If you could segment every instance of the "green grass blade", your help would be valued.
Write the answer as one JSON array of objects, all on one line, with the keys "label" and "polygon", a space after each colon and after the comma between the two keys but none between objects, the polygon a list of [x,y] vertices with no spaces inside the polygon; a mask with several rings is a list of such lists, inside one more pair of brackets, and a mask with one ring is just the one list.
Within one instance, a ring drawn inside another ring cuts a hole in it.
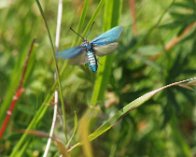
[{"label": "green grass blade", "polygon": [[65,110],[64,106],[65,106],[64,104],[62,91],[62,87],[61,85],[59,73],[58,66],[55,55],[56,51],[54,47],[53,40],[52,42],[52,37],[50,32],[49,27],[47,23],[47,21],[44,14],[43,10],[39,1],[40,0],[36,0],[37,5],[39,9],[45,24],[46,29],[48,34],[49,39],[52,50],[52,52],[53,60],[55,64],[56,76],[57,76],[56,78],[58,82],[59,92],[60,99],[61,103],[62,110],[64,122],[65,125],[66,119]]},{"label": "green grass blade", "polygon": [[76,112],[74,114],[74,127],[73,132],[68,142],[67,143],[67,147],[69,147],[71,142],[76,134],[78,126],[78,118]]},{"label": "green grass blade", "polygon": [[[57,78],[57,80],[59,87],[60,98],[62,106],[64,121],[65,123],[65,114],[63,98],[62,93],[60,80],[58,70],[58,68],[55,56],[55,50],[52,39],[47,22],[42,9],[41,5],[38,0],[36,0],[38,7],[41,13],[44,20],[45,25],[47,30],[50,42],[52,49],[53,59],[55,63]],[[42,118],[46,112],[47,109],[49,105],[48,105],[52,99],[53,98],[53,94],[54,90],[56,87],[56,82],[46,98],[39,110],[37,112],[33,119],[27,128],[27,130],[35,128],[36,126]],[[27,134],[24,134],[19,141],[12,152],[11,156],[16,156],[19,152],[20,149],[26,140],[27,136]]]},{"label": "green grass blade", "polygon": [[84,30],[83,36],[86,36],[87,33],[90,28],[95,20],[98,14],[103,6],[103,5],[105,1],[104,0],[100,0],[100,1],[96,9],[88,23],[85,29]]},{"label": "green grass blade", "polygon": [[[80,18],[79,23],[77,30],[77,32],[79,32],[80,33],[84,24],[87,12],[89,4],[89,0],[85,0],[83,6],[82,14]],[[75,45],[76,45],[76,42],[77,44],[79,40],[79,36],[76,36],[75,40],[72,46]]]},{"label": "green grass blade", "polygon": [[[103,99],[104,93],[107,87],[107,85],[111,71],[112,61],[113,61],[113,57],[112,55],[110,56],[102,57],[100,60],[101,67],[100,65],[97,76],[94,87],[93,94],[91,100],[91,105],[96,105],[96,104],[98,101]],[[114,26],[118,25],[118,24],[120,17],[122,5],[122,1],[120,0],[115,1],[115,0],[113,1],[105,1],[104,21],[104,30],[106,30]]]}]

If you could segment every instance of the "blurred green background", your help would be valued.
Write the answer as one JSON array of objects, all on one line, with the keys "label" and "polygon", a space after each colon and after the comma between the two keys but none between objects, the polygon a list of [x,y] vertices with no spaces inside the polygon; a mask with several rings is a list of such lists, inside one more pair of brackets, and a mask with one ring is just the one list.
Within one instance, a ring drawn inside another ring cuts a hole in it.
[{"label": "blurred green background", "polygon": [[[196,0],[141,0],[137,1],[133,0],[63,0],[63,14],[59,49],[62,50],[82,43],[70,29],[70,25],[81,34],[85,35],[94,20],[95,23],[88,39],[91,40],[108,29],[120,24],[124,29],[119,42],[119,48],[111,55],[105,58],[100,58],[98,74],[91,73],[86,65],[77,66],[69,65],[66,61],[57,60],[60,71],[60,79],[62,87],[63,104],[59,102],[59,106],[64,105],[66,116],[66,123],[63,119],[63,113],[60,106],[58,112],[55,135],[66,145],[74,131],[74,127],[79,128],[74,119],[80,120],[85,111],[96,106],[101,109],[91,121],[89,132],[95,129],[116,114],[121,108],[142,95],[152,90],[173,82],[194,77],[196,72]],[[0,140],[0,157],[13,156],[42,156],[48,139],[39,135],[24,135],[24,131],[28,126],[33,130],[49,133],[53,114],[53,103],[54,79],[55,65],[46,27],[37,4],[35,0],[14,0],[0,0],[0,125],[2,125],[11,102],[19,83],[26,58],[32,41],[37,39],[28,63],[23,86],[25,90],[17,102],[10,120],[5,132]],[[139,108],[125,115],[109,130],[91,143],[93,156],[100,157],[183,157],[196,156],[196,92],[195,88],[188,89],[176,86],[165,90]],[[58,5],[58,1],[46,0],[40,0],[54,43],[56,30]],[[47,156],[60,156],[59,147],[53,143]],[[69,152],[71,156],[85,156],[81,147],[77,147]],[[79,140],[77,132],[71,142],[70,146],[76,144]],[[36,119],[31,126],[32,119]]]}]

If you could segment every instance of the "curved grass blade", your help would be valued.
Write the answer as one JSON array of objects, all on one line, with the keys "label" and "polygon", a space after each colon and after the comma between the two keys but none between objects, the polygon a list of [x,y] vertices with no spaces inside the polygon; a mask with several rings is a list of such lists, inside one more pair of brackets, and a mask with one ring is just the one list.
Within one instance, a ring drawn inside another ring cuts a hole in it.
[{"label": "curved grass blade", "polygon": [[162,87],[147,93],[136,99],[125,106],[114,115],[114,116],[101,126],[89,136],[90,140],[93,140],[104,133],[105,132],[109,130],[121,117],[125,115],[129,112],[137,108],[142,105],[147,101],[153,97],[156,94],[167,88],[173,87],[174,86],[181,85],[185,83],[188,84],[192,83],[196,81],[196,77],[194,77],[192,78],[173,83]]},{"label": "curved grass blade", "polygon": [[[129,112],[139,107],[145,103],[146,101],[150,100],[153,96],[166,89],[175,86],[180,86],[185,84],[187,85],[191,85],[195,86],[196,84],[196,77],[194,77],[192,78],[176,82],[173,83],[162,87],[155,90],[149,92],[143,95],[131,102],[125,106],[120,110],[111,118],[105,122],[98,128],[92,133],[89,136],[89,140],[92,141],[94,140],[106,132],[114,126],[118,120],[124,116]],[[77,147],[81,145],[81,143],[77,143],[71,147],[68,151],[71,151]]]}]

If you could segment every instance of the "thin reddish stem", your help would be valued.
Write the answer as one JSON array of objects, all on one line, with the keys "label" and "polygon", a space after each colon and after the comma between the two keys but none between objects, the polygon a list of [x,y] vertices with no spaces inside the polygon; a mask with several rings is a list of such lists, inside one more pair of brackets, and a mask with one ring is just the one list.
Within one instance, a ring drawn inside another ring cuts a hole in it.
[{"label": "thin reddish stem", "polygon": [[[181,34],[171,39],[164,47],[165,51],[168,52],[174,47],[183,39],[191,32],[189,31],[193,31],[191,30],[196,27],[196,22],[193,23],[187,26]],[[158,52],[157,55],[156,55],[152,57],[151,56],[151,60],[155,60],[159,58],[162,54],[161,52]]]},{"label": "thin reddish stem", "polygon": [[165,45],[165,50],[168,51],[171,49],[181,41],[192,29],[193,28],[195,28],[196,24],[196,23],[193,23],[191,24],[184,29],[184,30],[179,36],[175,37]]},{"label": "thin reddish stem", "polygon": [[24,91],[23,85],[26,72],[30,56],[33,49],[34,44],[35,42],[35,38],[32,42],[27,55],[23,68],[23,69],[19,83],[19,84],[14,96],[13,97],[12,101],[8,110],[7,111],[6,117],[5,118],[2,124],[0,131],[0,137],[1,139],[7,127],[9,121],[11,117],[13,111],[18,100]]},{"label": "thin reddish stem", "polygon": [[136,34],[137,32],[136,19],[136,13],[135,4],[135,0],[129,0],[130,9],[130,13],[132,18],[132,30],[133,34]]}]

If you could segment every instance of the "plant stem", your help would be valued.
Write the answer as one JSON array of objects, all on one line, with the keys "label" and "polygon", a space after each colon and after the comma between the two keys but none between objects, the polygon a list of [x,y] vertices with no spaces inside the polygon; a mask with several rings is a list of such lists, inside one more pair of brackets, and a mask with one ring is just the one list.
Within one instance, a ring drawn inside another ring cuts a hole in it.
[{"label": "plant stem", "polygon": [[[55,125],[57,116],[58,102],[58,91],[56,90],[54,94],[54,103],[53,118],[50,131],[49,137],[47,142],[46,149],[45,149],[43,157],[47,157],[48,155],[49,150],[51,143],[51,139],[52,141],[51,137],[53,137]],[[61,27],[62,15],[63,7],[62,0],[59,0],[58,3],[58,10],[57,19],[56,36],[55,40],[56,52],[57,52],[59,47],[60,33]],[[54,74],[54,82],[57,78],[56,77],[57,70]]]},{"label": "plant stem", "polygon": [[32,42],[27,55],[24,65],[23,69],[19,83],[19,84],[14,96],[13,97],[12,101],[8,110],[5,118],[2,124],[0,131],[0,137],[1,139],[7,127],[9,121],[11,117],[13,111],[18,100],[21,96],[24,91],[23,84],[24,84],[24,80],[27,69],[28,63],[29,63],[29,59],[35,43],[35,38]]}]

